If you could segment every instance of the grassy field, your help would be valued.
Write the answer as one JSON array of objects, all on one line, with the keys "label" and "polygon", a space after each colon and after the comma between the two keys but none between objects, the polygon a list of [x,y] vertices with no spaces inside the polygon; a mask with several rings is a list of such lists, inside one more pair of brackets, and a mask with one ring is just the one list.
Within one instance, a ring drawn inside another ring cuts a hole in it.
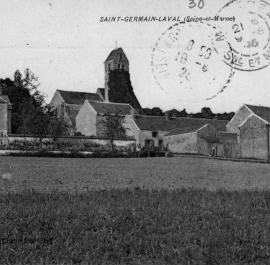
[{"label": "grassy field", "polygon": [[0,208],[0,264],[79,264],[83,265],[98,264],[121,264],[152,265],[157,264],[210,265],[227,264],[234,265],[259,264],[270,264],[270,185],[268,164],[243,163],[186,157],[170,158],[118,159],[81,159],[1,157],[0,164]]},{"label": "grassy field", "polygon": [[60,158],[10,157],[1,157],[0,162],[0,176],[11,176],[0,180],[0,187],[1,191],[12,191],[19,192],[25,189],[33,189],[48,192],[57,189],[61,191],[80,192],[95,189],[120,188],[130,188],[137,187],[153,189],[169,189],[190,188],[214,190],[222,189],[231,190],[256,189],[270,189],[270,165],[264,164],[224,161],[208,159],[203,159],[191,157],[161,158],[142,158],[112,159]]},{"label": "grassy field", "polygon": [[247,191],[237,192],[220,191],[214,192],[203,190],[169,190],[116,189],[100,191],[90,191],[85,193],[73,194],[66,192],[43,193],[29,192],[6,194],[0,195],[0,203],[1,207],[0,218],[1,243],[0,248],[0,264],[138,264],[194,264],[198,265],[219,264],[270,264],[270,258],[270,192],[251,192]]}]

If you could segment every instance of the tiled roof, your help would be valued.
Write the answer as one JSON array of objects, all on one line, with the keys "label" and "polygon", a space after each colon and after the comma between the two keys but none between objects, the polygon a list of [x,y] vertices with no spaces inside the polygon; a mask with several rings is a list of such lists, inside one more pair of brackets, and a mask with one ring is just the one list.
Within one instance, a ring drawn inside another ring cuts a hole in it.
[{"label": "tiled roof", "polygon": [[2,98],[10,104],[11,104],[8,96],[6,95],[1,95],[0,97]]},{"label": "tiled roof", "polygon": [[119,59],[119,56],[118,56],[121,52],[123,55],[123,59],[127,60],[127,58],[122,48],[118,48],[112,51],[111,52],[107,58],[105,62],[112,60],[116,60]]},{"label": "tiled roof", "polygon": [[82,106],[74,105],[67,105],[66,108],[66,112],[71,121],[74,126],[75,124],[75,118],[77,115],[81,107]]},{"label": "tiled roof", "polygon": [[7,100],[5,99],[4,98],[1,94],[0,99],[0,103],[7,103]]},{"label": "tiled roof", "polygon": [[98,114],[111,114],[126,115],[130,114],[135,110],[130,106],[132,105],[121,103],[102,102],[92,101],[88,101]]},{"label": "tiled roof", "polygon": [[105,88],[98,88],[96,93],[99,95],[101,95],[103,100],[105,100]]},{"label": "tiled roof", "polygon": [[0,95],[0,103],[7,103],[8,105],[8,109],[12,109],[12,105],[11,104],[8,96],[6,95]]},{"label": "tiled roof", "polygon": [[165,135],[163,136],[169,136],[183,134],[187,133],[191,133],[195,132],[205,126],[207,124],[201,125],[202,124],[197,124],[197,125],[185,127],[177,128],[171,131]]},{"label": "tiled roof", "polygon": [[217,120],[211,119],[204,119],[184,118],[186,117],[180,118],[168,119],[163,116],[137,116],[139,118],[135,119],[135,121],[136,125],[142,130],[157,131],[165,131],[170,132],[173,130],[177,129],[178,131],[176,132],[182,133],[193,132],[205,125],[208,124],[212,126],[219,131],[225,131],[228,121]]},{"label": "tiled roof", "polygon": [[136,119],[134,120],[136,124],[139,128],[140,130],[159,131],[169,131],[173,128],[170,127],[169,129],[169,125],[167,119],[163,116],[136,116]]},{"label": "tiled roof", "polygon": [[81,105],[83,104],[85,100],[97,101],[101,101],[101,99],[99,95],[94,93],[81,92],[69,91],[57,90],[60,94],[64,100],[66,104],[76,104]]},{"label": "tiled roof", "polygon": [[258,106],[251,105],[245,104],[252,112],[265,120],[270,123],[270,107]]}]

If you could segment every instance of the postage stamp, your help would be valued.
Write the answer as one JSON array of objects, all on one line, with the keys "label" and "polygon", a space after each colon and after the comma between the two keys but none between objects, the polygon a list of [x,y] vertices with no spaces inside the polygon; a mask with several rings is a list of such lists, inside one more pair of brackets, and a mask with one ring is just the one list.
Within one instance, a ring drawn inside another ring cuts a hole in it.
[{"label": "postage stamp", "polygon": [[247,1],[241,0],[232,0],[220,9],[217,16],[235,15],[235,22],[232,24],[224,23],[217,26],[218,31],[215,37],[215,46],[218,52],[222,53],[222,58],[223,62],[237,70],[248,71],[254,71],[265,68],[269,65],[270,61],[270,4],[262,0],[251,0]]},{"label": "postage stamp", "polygon": [[153,49],[151,65],[154,77],[160,88],[170,95],[175,99],[187,102],[198,102],[211,99],[221,93],[227,86],[234,74],[233,68],[229,67],[223,63],[217,50],[214,44],[214,40],[217,33],[216,28],[209,23],[197,22],[199,23],[177,23],[170,27],[160,36]]}]

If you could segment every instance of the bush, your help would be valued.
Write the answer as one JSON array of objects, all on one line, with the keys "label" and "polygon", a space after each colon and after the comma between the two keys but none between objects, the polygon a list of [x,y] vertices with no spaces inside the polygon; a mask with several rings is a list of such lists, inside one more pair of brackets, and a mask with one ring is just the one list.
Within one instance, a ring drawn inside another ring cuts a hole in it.
[{"label": "bush", "polygon": [[55,157],[72,158],[88,158],[93,156],[90,154],[83,154],[78,152],[74,152],[66,153],[65,152],[61,153],[55,153],[49,152],[45,150],[43,150],[36,152],[18,153],[13,153],[9,154],[12,156],[27,157]]},{"label": "bush", "polygon": [[37,152],[17,153],[13,153],[9,154],[12,156],[25,157],[56,157],[75,158],[130,158],[135,156],[131,153],[117,152],[118,151],[112,152],[103,152],[97,151],[91,154],[85,154],[78,151],[71,151],[68,153],[64,152],[60,153],[54,153],[49,151],[43,150],[41,150]]},{"label": "bush", "polygon": [[166,152],[160,151],[143,151],[141,152],[140,153],[140,157],[158,157],[156,156],[162,157],[166,156]]},{"label": "bush", "polygon": [[94,151],[98,149],[101,149],[102,147],[103,146],[99,144],[94,142],[84,142],[83,144],[85,152],[86,151]]}]

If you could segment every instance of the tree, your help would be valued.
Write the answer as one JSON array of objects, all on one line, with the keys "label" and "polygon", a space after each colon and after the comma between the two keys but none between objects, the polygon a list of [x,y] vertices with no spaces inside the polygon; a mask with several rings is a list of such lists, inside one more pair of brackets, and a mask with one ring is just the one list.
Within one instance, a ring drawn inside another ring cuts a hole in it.
[{"label": "tree", "polygon": [[33,74],[34,73],[30,71],[28,67],[25,71],[25,78],[21,81],[23,81],[23,87],[29,91],[31,95],[35,100],[35,103],[39,106],[45,106],[45,95],[41,93],[38,89],[38,88],[40,84],[38,80],[38,77]]},{"label": "tree", "polygon": [[177,109],[171,109],[173,110],[169,110],[165,112],[165,113],[171,117],[187,117],[188,115],[188,114],[184,108],[182,111],[175,110]]},{"label": "tree", "polygon": [[188,116],[188,112],[187,114],[186,109],[184,109],[179,113],[179,117],[187,117]]},{"label": "tree", "polygon": [[50,108],[48,111],[49,120],[48,129],[48,134],[53,137],[54,142],[58,137],[59,137],[64,135],[72,130],[76,131],[75,130],[75,128],[74,128],[65,121],[64,118],[59,118]]},{"label": "tree", "polygon": [[19,88],[23,87],[23,83],[22,76],[19,70],[16,70],[14,74],[14,86],[18,88]]},{"label": "tree", "polygon": [[152,108],[152,115],[155,116],[164,116],[164,114],[162,110],[162,109],[159,108],[159,107],[156,107]]},{"label": "tree", "polygon": [[18,69],[14,74],[14,82],[8,78],[4,79],[0,79],[0,85],[4,94],[8,95],[9,99],[12,104],[12,132],[16,134],[32,135],[38,137],[41,146],[42,140],[45,136],[50,135],[55,139],[70,130],[70,126],[62,119],[58,119],[45,102],[45,97],[38,89],[39,85],[38,78],[27,68],[24,72],[25,76],[24,79]]},{"label": "tree", "polygon": [[48,114],[48,111],[46,107],[37,107],[34,98],[30,99],[32,100],[23,99],[22,103],[19,105],[20,117],[20,126],[17,131],[18,133],[26,135],[32,135],[38,137],[41,146],[42,140],[49,132],[48,127],[49,129],[50,117]]},{"label": "tree", "polygon": [[29,125],[31,125],[31,118],[33,115],[35,111],[35,109],[32,102],[23,98],[19,107],[20,116],[19,117],[17,116],[20,120],[20,125],[18,126],[17,133],[26,135],[31,134],[31,131]]},{"label": "tree", "polygon": [[162,110],[162,109],[159,108],[159,107],[155,107],[151,109],[147,108],[142,109],[143,114],[147,116],[164,116],[164,114]]},{"label": "tree", "polygon": [[49,133],[49,128],[50,118],[48,114],[40,110],[39,111],[35,111],[30,117],[28,121],[29,121],[27,125],[29,131],[31,135],[33,135],[39,138],[40,147],[42,144],[42,139],[46,137]]},{"label": "tree", "polygon": [[111,150],[113,151],[115,150],[114,141],[118,139],[120,140],[122,139],[126,139],[127,137],[127,130],[128,130],[125,126],[125,118],[124,116],[120,116],[118,112],[117,114],[106,114],[102,120],[100,122],[101,127],[102,125],[103,134],[109,141],[110,142]]},{"label": "tree", "polygon": [[44,96],[38,89],[39,84],[36,76],[28,69],[25,70],[25,75],[24,79],[18,69],[14,74],[14,82],[8,78],[4,79],[0,79],[0,84],[3,90],[3,94],[8,95],[10,101],[12,105],[11,125],[11,129],[12,133],[21,133],[26,131],[25,125],[30,116],[30,113],[37,115],[37,113],[42,113],[46,112],[46,110],[41,110],[46,107]]},{"label": "tree", "polygon": [[151,116],[152,112],[150,108],[143,108],[142,111],[143,115],[150,116]]},{"label": "tree", "polygon": [[203,118],[207,119],[211,119],[216,115],[214,115],[209,107],[203,107],[201,110],[201,111]]},{"label": "tree", "polygon": [[235,114],[234,112],[226,113],[227,112],[223,113],[217,113],[216,116],[218,120],[231,120]]}]

